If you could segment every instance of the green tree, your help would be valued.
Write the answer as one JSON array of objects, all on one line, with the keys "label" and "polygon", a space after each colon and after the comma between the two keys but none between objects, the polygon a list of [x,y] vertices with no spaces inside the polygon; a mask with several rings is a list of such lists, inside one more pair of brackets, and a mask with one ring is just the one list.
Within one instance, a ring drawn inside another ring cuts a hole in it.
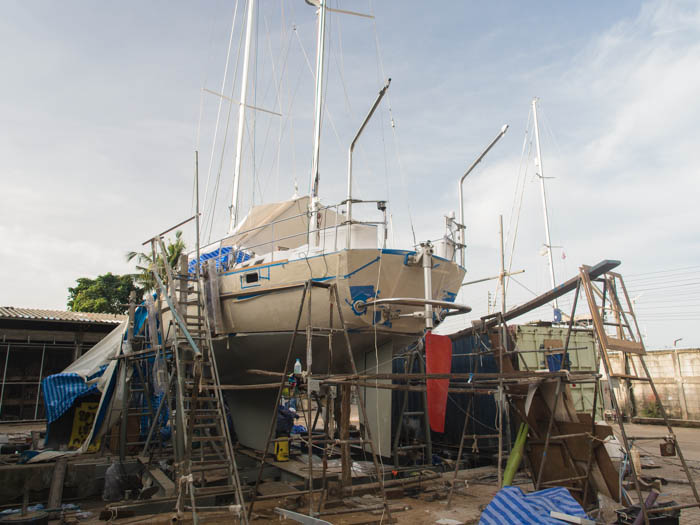
[{"label": "green tree", "polygon": [[[153,255],[150,253],[132,251],[127,253],[126,258],[128,262],[135,260],[138,273],[134,275],[135,281],[141,285],[145,292],[156,290],[156,283],[152,271],[154,267]],[[184,253],[186,249],[186,245],[182,238],[182,231],[178,230],[175,234],[175,240],[168,239],[165,243],[165,247],[167,252],[167,260],[172,269],[177,269],[180,255]],[[162,256],[159,252],[156,256],[155,266],[161,279],[165,282],[167,278]]]},{"label": "green tree", "polygon": [[84,312],[92,312],[118,314],[124,314],[127,310],[129,295],[132,290],[136,292],[137,303],[143,300],[143,290],[137,287],[132,275],[114,275],[110,272],[93,279],[83,277],[77,280],[77,286],[68,289],[69,295],[67,304],[69,311]]}]

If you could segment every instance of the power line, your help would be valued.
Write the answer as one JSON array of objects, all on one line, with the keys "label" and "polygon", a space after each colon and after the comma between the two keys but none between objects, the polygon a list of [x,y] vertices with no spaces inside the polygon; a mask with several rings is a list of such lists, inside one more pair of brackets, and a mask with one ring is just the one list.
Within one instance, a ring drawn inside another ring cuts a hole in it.
[{"label": "power line", "polygon": [[632,286],[642,286],[662,284],[667,283],[682,282],[686,281],[693,280],[700,278],[700,273],[698,272],[688,273],[688,274],[673,276],[665,276],[656,278],[652,280],[636,281],[632,282],[632,281],[627,282]]},{"label": "power line", "polygon": [[644,288],[630,290],[630,293],[637,293],[646,291],[657,290],[668,288],[686,287],[691,286],[695,286],[700,285],[700,281],[695,281],[695,282],[683,284],[671,285],[667,285],[658,287]]},{"label": "power line", "polygon": [[625,276],[625,279],[632,277],[647,275],[662,273],[666,273],[673,272],[690,269],[700,268],[700,265],[691,266],[673,269],[661,270],[652,272],[648,272],[635,274],[629,274]]}]

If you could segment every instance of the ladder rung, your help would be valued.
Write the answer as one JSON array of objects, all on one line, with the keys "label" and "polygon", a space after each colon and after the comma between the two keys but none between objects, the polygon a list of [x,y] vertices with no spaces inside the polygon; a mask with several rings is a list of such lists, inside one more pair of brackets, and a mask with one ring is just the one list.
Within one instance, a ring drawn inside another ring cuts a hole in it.
[{"label": "ladder rung", "polygon": [[228,470],[228,466],[221,460],[210,460],[212,461],[198,462],[193,461],[189,471],[195,472],[206,471],[224,470],[224,469]]},{"label": "ladder rung", "polygon": [[229,460],[226,458],[228,457],[217,451],[206,450],[199,448],[194,453],[194,457],[196,457],[196,460],[192,460],[192,464],[202,464],[206,462],[222,463]]},{"label": "ladder rung", "polygon": [[225,436],[219,435],[216,436],[194,436],[192,439],[193,442],[220,441],[224,441],[225,440]]},{"label": "ladder rung", "polygon": [[426,413],[422,411],[407,411],[403,413],[403,415],[404,417],[409,416],[424,415]]},{"label": "ladder rung", "polygon": [[412,450],[425,448],[426,446],[425,444],[422,444],[418,445],[412,445],[397,447],[396,450]]},{"label": "ladder rung", "polygon": [[622,379],[634,380],[641,381],[651,381],[651,379],[647,377],[648,378],[641,377],[625,374],[611,374],[610,376],[611,378]]},{"label": "ladder rung", "polygon": [[604,322],[602,323],[606,326],[609,326],[622,327],[630,329],[629,325],[625,323],[619,323]]},{"label": "ladder rung", "polygon": [[231,485],[219,485],[221,486],[201,487],[194,487],[194,493],[198,496],[210,494],[216,494],[221,493],[223,494],[233,492],[235,489],[235,487]]},{"label": "ladder rung", "polygon": [[485,439],[490,438],[488,439],[499,437],[499,434],[489,434],[483,435],[475,434],[477,435],[471,434],[466,434],[462,437],[465,439]]},{"label": "ladder rung", "polygon": [[218,420],[215,420],[211,423],[197,423],[193,425],[193,428],[207,428],[216,427],[219,422]]}]

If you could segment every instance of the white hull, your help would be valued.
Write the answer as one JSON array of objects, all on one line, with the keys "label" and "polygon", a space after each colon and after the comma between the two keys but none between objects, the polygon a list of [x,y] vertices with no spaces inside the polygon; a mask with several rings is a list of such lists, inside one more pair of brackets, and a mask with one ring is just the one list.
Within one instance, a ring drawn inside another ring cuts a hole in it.
[{"label": "white hull", "polygon": [[[256,384],[274,382],[275,378],[249,373],[252,368],[282,373],[299,312],[303,289],[300,285],[310,279],[337,284],[343,314],[357,368],[361,370],[376,363],[367,361],[379,347],[397,353],[424,335],[425,319],[418,317],[387,318],[376,308],[357,309],[357,302],[375,298],[425,298],[423,268],[406,264],[409,251],[366,249],[352,249],[291,261],[277,260],[232,270],[219,275],[225,339],[216,342],[216,357],[222,384]],[[270,389],[226,392],[240,443],[255,448],[262,448],[270,424],[276,391]],[[351,372],[345,341],[342,333],[335,333],[330,351],[327,337],[313,337],[312,370],[314,374]],[[454,299],[464,276],[464,270],[455,263],[434,257],[432,273],[432,298],[450,301]],[[333,310],[333,328],[339,328],[341,323],[335,307],[331,311],[328,289],[313,287],[311,294],[311,325],[328,329],[331,325],[330,314]],[[305,303],[290,361],[290,368],[298,357],[306,368],[306,327],[308,320],[308,303]],[[421,306],[392,306],[392,314],[407,314],[423,311]],[[257,281],[250,282],[249,274],[257,274]]]}]

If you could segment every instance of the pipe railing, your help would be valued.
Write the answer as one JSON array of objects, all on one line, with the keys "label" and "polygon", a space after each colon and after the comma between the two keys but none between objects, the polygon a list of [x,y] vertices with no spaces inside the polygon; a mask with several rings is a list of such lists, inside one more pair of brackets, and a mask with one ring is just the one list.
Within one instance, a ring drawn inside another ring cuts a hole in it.
[{"label": "pipe railing", "polygon": [[[383,87],[379,92],[374,102],[353,139],[348,150],[348,170],[347,193],[348,196],[345,202],[347,203],[347,214],[348,222],[352,222],[352,205],[354,201],[352,198],[352,157],[355,146],[360,136],[374,113],[389,87],[391,82],[391,78],[389,78]],[[351,245],[351,228],[349,228],[347,233],[346,246],[349,249]]]},{"label": "pipe railing", "polygon": [[[315,213],[321,213],[328,210],[335,210],[335,220],[334,224],[302,231],[280,237],[275,237],[274,230],[275,226],[292,220],[311,216],[312,212],[308,211],[268,222],[230,235],[228,239],[238,236],[261,231],[267,228],[271,228],[271,239],[260,243],[237,248],[241,251],[250,251],[261,246],[270,246],[270,253],[274,252],[275,244],[282,241],[300,237],[306,237],[310,238],[312,234],[319,234],[324,231],[335,230],[334,243],[333,248],[335,252],[338,248],[338,233],[341,227],[346,227],[348,236],[353,225],[382,226],[384,233],[384,237],[386,237],[387,224],[386,219],[386,201],[368,200],[354,200],[355,203],[362,204],[376,204],[379,210],[384,213],[382,221],[359,221],[348,220],[338,221],[342,216],[340,209],[343,205],[347,205],[347,201],[343,201],[337,204],[321,207]],[[325,242],[323,248],[325,250]]]},{"label": "pipe railing", "polygon": [[460,258],[461,266],[465,268],[465,221],[463,195],[463,183],[466,178],[481,161],[496,143],[501,139],[508,129],[509,125],[505,124],[498,134],[470,166],[461,178],[458,185],[459,197],[460,222],[459,227],[460,234],[459,239]]}]

